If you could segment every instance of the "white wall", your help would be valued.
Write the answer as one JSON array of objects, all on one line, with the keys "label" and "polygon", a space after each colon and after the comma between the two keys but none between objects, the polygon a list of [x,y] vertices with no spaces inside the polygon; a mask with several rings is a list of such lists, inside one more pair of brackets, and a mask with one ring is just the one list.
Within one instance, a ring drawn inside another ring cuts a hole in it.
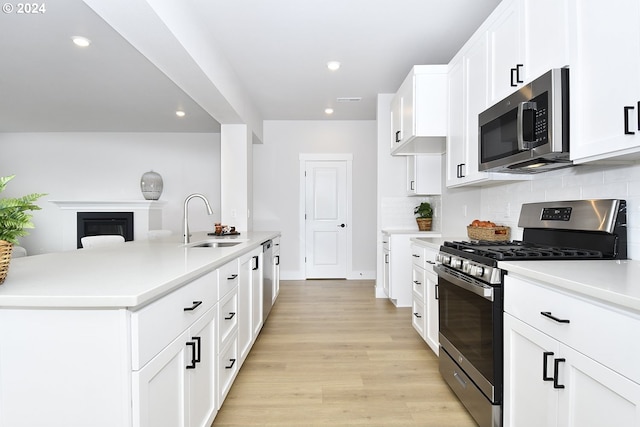
[{"label": "white wall", "polygon": [[636,260],[640,259],[640,165],[612,166],[596,166],[583,165],[537,175],[532,180],[482,188],[481,193],[482,206],[481,217],[511,226],[513,238],[518,239],[522,238],[522,229],[516,227],[522,203],[546,201],[603,198],[623,199],[627,200],[627,216],[628,258]]},{"label": "white wall", "polygon": [[264,144],[253,145],[253,192],[254,196],[253,225],[255,230],[280,230],[282,234],[281,256],[282,260],[281,269],[283,280],[304,279],[304,267],[301,257],[304,251],[301,245],[305,237],[299,235],[300,220],[299,207],[300,181],[299,176],[299,154],[304,153],[310,154],[333,153],[351,153],[353,157],[353,231],[352,271],[347,273],[349,277],[375,278],[376,265],[376,125],[376,121],[264,121]]},{"label": "white wall", "polygon": [[190,227],[192,231],[213,229],[213,222],[220,219],[220,135],[199,133],[0,133],[0,176],[16,174],[16,178],[10,182],[2,196],[19,196],[34,192],[48,193],[39,203],[43,210],[34,212],[35,229],[20,241],[31,255],[60,250],[61,238],[58,233],[60,229],[61,211],[47,200],[83,200],[87,201],[124,200],[144,200],[140,190],[140,178],[143,173],[152,169],[163,176],[164,190],[160,200],[167,202],[163,212],[163,228],[182,234],[183,201],[188,194],[195,192],[203,193],[210,201],[215,213],[209,218],[203,205],[199,207],[196,199],[190,205]]}]

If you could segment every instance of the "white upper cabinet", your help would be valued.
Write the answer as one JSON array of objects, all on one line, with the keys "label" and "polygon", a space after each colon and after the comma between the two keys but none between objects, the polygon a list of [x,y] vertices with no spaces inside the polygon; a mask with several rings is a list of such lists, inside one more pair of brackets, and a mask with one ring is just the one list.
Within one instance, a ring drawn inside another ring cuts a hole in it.
[{"label": "white upper cabinet", "polygon": [[505,0],[495,11],[488,29],[490,48],[490,105],[501,100],[521,86],[540,76],[549,70],[566,66],[569,62],[569,35],[568,0]]},{"label": "white upper cabinet", "polygon": [[442,155],[438,154],[432,155],[423,155],[407,156],[407,195],[440,195],[442,192]]},{"label": "white upper cabinet", "polygon": [[446,102],[447,72],[447,65],[419,65],[414,67],[402,84],[391,103],[391,122],[392,126],[391,145],[391,155],[409,155],[422,153],[439,154],[444,152],[447,124]]},{"label": "white upper cabinet", "polygon": [[609,2],[570,0],[570,13],[572,17],[571,64],[570,80],[571,114],[571,159],[578,163],[611,158],[638,159],[640,151],[640,24],[640,2],[636,0],[620,0]]}]

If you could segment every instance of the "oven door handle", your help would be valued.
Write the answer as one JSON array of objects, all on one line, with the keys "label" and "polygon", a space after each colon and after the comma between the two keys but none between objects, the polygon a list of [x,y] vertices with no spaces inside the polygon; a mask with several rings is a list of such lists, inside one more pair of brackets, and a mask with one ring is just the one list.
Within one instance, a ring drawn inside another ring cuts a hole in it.
[{"label": "oven door handle", "polygon": [[494,295],[493,288],[489,286],[486,286],[476,281],[473,283],[467,282],[456,277],[447,272],[441,265],[436,265],[434,269],[438,275],[452,284],[471,292],[486,299],[490,301],[494,301]]}]

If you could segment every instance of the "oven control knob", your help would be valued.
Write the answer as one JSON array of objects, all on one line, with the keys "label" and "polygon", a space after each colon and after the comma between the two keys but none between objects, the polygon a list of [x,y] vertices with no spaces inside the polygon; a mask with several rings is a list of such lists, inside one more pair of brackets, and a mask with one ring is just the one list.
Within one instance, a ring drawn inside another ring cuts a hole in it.
[{"label": "oven control knob", "polygon": [[441,255],[440,258],[441,263],[447,265],[445,264],[450,264],[451,260],[451,257],[447,255]]},{"label": "oven control knob", "polygon": [[482,277],[484,274],[484,268],[480,266],[475,266],[474,270],[471,274],[477,277]]},{"label": "oven control knob", "polygon": [[462,265],[463,263],[461,259],[458,259],[456,258],[451,260],[451,266],[456,269],[458,269],[462,268]]}]

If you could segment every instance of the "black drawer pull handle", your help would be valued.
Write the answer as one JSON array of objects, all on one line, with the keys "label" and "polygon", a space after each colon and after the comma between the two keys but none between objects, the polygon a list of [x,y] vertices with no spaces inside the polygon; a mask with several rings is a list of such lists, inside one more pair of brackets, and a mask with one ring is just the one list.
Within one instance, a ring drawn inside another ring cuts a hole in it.
[{"label": "black drawer pull handle", "polygon": [[233,280],[237,278],[238,276],[238,274],[233,274],[226,279],[228,280]]},{"label": "black drawer pull handle", "polygon": [[559,384],[559,380],[558,376],[559,370],[559,363],[567,361],[563,358],[559,358],[554,360],[554,369],[555,369],[553,381],[553,387],[557,389],[564,389],[566,385],[563,385]]},{"label": "black drawer pull handle", "polygon": [[396,131],[395,134],[395,142],[400,142],[401,140],[401,131]]},{"label": "black drawer pull handle", "polygon": [[551,312],[541,312],[540,314],[559,323],[570,323],[570,320],[568,319],[561,319],[556,317],[551,314]]},{"label": "black drawer pull handle", "polygon": [[226,320],[230,320],[237,314],[234,312],[229,312],[229,317],[225,317],[224,319]]},{"label": "black drawer pull handle", "polygon": [[439,285],[436,284],[435,287],[435,299],[438,300],[439,298]]},{"label": "black drawer pull handle", "polygon": [[195,356],[196,348],[195,350],[196,343],[194,342],[187,342],[186,345],[191,347],[192,352],[191,361],[190,365],[188,365],[187,364],[186,369],[195,369],[196,367],[196,361]]},{"label": "black drawer pull handle", "polygon": [[252,259],[253,263],[254,261],[254,266],[252,268],[254,271],[259,269],[259,257],[257,256],[253,256]]},{"label": "black drawer pull handle", "polygon": [[419,313],[415,312],[417,313],[413,313],[416,318],[422,318],[421,314],[420,316]]},{"label": "black drawer pull handle", "polygon": [[420,282],[416,280],[414,280],[413,283],[417,285],[421,285],[421,282]]},{"label": "black drawer pull handle", "polygon": [[232,369],[236,361],[236,359],[230,359],[228,360],[232,363],[230,365],[226,366],[225,365],[225,369]]},{"label": "black drawer pull handle", "polygon": [[411,255],[416,258],[420,258],[420,255],[414,254]]},{"label": "black drawer pull handle", "polygon": [[555,354],[552,352],[544,352],[543,355],[543,380],[546,381],[554,381],[554,377],[549,377],[547,373],[548,367],[548,356],[552,356]]},{"label": "black drawer pull handle", "polygon": [[202,304],[202,301],[193,301],[193,305],[190,307],[188,307],[184,308],[184,311],[192,311],[194,310]]},{"label": "black drawer pull handle", "polygon": [[280,256],[278,255],[276,255],[275,259],[276,257],[276,260],[275,265],[279,266],[280,264]]}]

